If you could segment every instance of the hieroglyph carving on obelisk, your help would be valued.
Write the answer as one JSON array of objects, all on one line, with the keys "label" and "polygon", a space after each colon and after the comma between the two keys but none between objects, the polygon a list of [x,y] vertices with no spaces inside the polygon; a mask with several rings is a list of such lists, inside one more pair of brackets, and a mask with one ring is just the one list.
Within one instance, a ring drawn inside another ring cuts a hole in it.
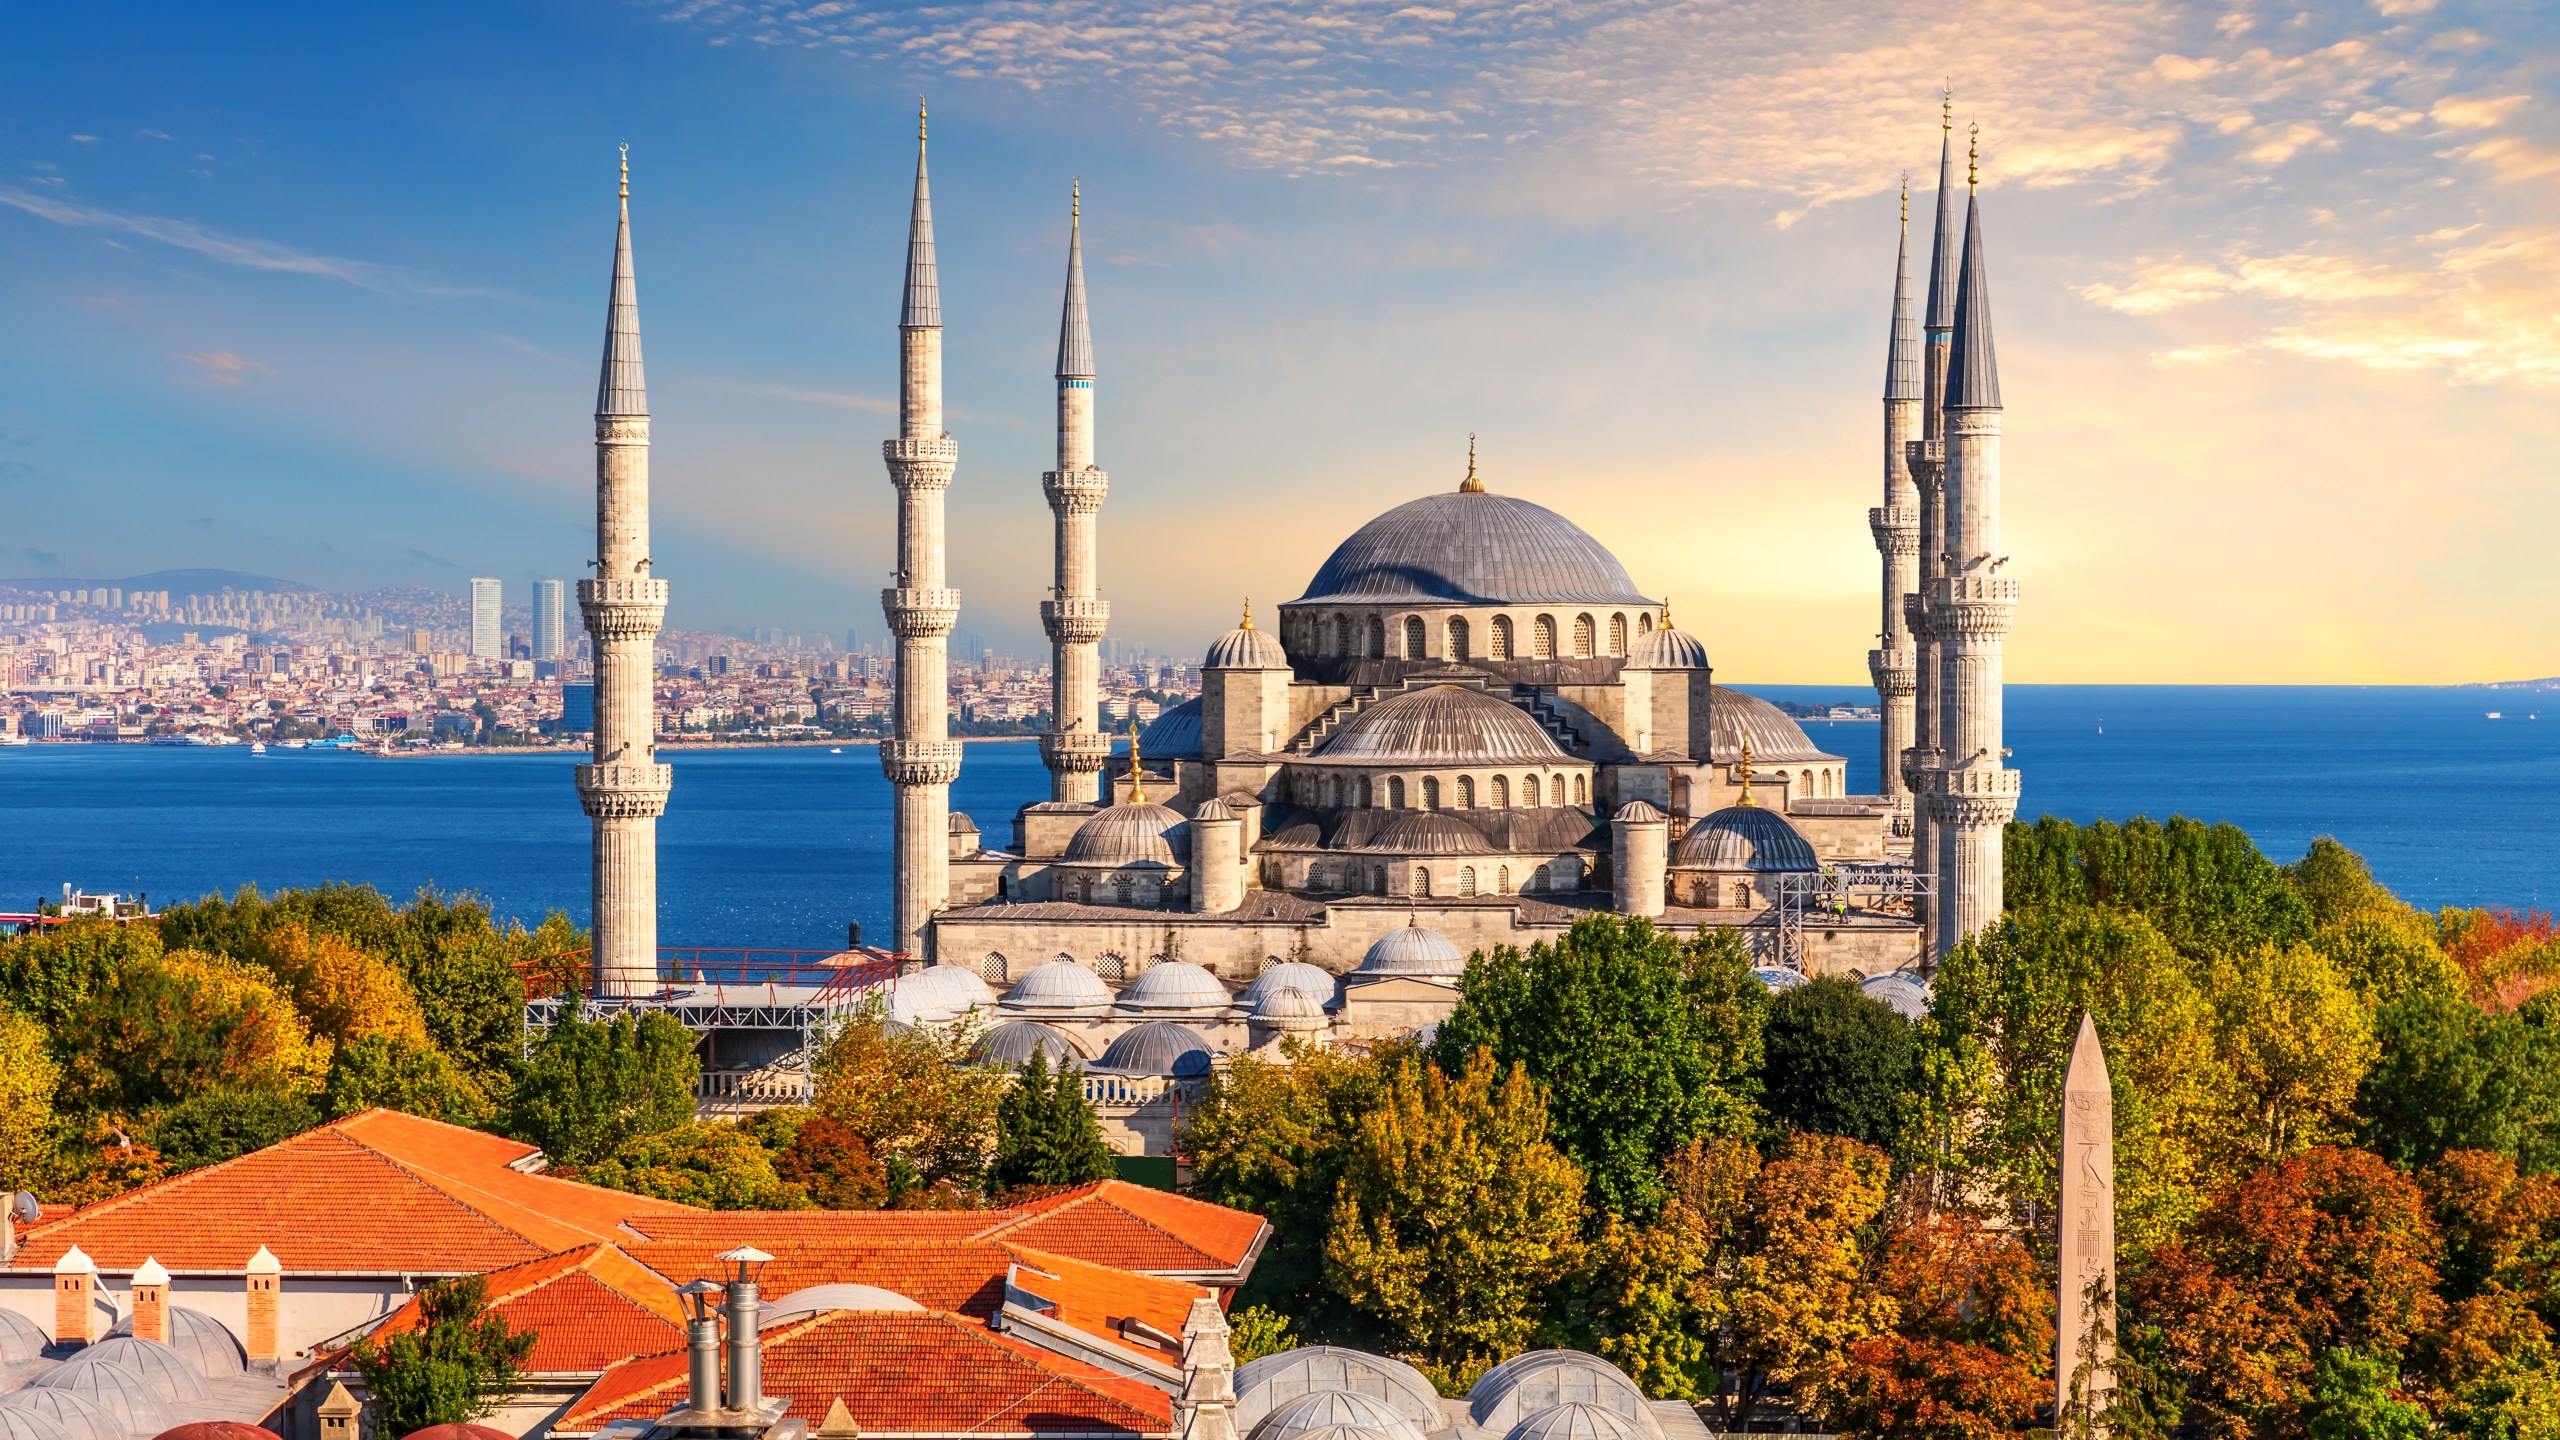
[{"label": "hieroglyph carving on obelisk", "polygon": [[2090,1016],[2083,1014],[2063,1086],[2057,1304],[2056,1430],[2068,1440],[2096,1440],[2113,1387],[2115,1268],[2115,1181],[2113,1159],[2111,1086],[2103,1049]]}]

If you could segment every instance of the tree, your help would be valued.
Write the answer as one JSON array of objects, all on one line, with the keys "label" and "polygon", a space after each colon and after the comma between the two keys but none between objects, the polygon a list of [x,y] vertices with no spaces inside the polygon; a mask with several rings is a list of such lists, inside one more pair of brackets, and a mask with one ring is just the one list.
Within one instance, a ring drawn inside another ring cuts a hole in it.
[{"label": "tree", "polygon": [[1456,1384],[1530,1344],[1546,1290],[1571,1270],[1579,1258],[1584,1178],[1551,1140],[1548,1101],[1522,1065],[1504,1066],[1482,1051],[1453,1076],[1431,1065],[1403,1062],[1390,1074],[1383,1103],[1364,1117],[1346,1156],[1325,1250],[1328,1278],[1350,1308],[1373,1324],[1392,1352],[1416,1357]]},{"label": "tree", "polygon": [[1265,1356],[1297,1348],[1300,1342],[1294,1334],[1288,1318],[1262,1306],[1247,1306],[1229,1316],[1230,1332],[1229,1348],[1235,1363],[1240,1366]]},{"label": "tree", "polygon": [[0,1005],[0,1194],[35,1189],[54,1163],[54,1134],[58,1121],[55,1101],[61,1082],[61,1071],[49,1052],[44,1028],[32,1019]]},{"label": "tree", "polygon": [[395,966],[345,938],[292,923],[275,928],[260,938],[264,966],[282,982],[315,1032],[339,1044],[376,1037],[399,1038],[424,1043],[427,1037],[418,998]]},{"label": "tree", "polygon": [[2215,1033],[2217,1068],[2231,1090],[2235,1135],[2246,1142],[2238,1156],[2253,1164],[2344,1136],[2357,1086],[2376,1055],[2371,1018],[2335,966],[2307,944],[2262,948],[2227,958],[2214,967],[2210,991],[2216,1015]]},{"label": "tree", "polygon": [[53,1030],[56,1046],[69,1046],[66,1088],[82,1108],[130,1114],[165,1106],[210,1088],[316,1092],[325,1076],[331,1053],[326,1041],[313,1039],[288,997],[267,972],[257,966],[200,951],[182,950],[133,958],[110,977],[94,1010]]},{"label": "tree", "polygon": [[673,1129],[693,1119],[693,1089],[700,1073],[693,1038],[674,1019],[656,1011],[637,1018],[626,1012],[603,1022],[585,1020],[573,1002],[537,1047],[512,1097],[509,1125],[514,1136],[538,1146],[563,1165],[579,1166],[598,1162],[632,1139]]},{"label": "tree", "polygon": [[93,1204],[165,1178],[168,1170],[156,1149],[133,1139],[120,1123],[110,1119],[96,1122],[82,1136],[65,1142],[60,1149],[46,1199],[74,1206]]},{"label": "tree", "polygon": [[1897,1137],[1900,1110],[1913,1087],[1917,1053],[1911,1025],[1891,1007],[1871,997],[1847,980],[1825,977],[1777,995],[1770,1004],[1765,1027],[1761,1094],[1772,1120],[1794,1130],[1852,1138],[1880,1147],[1892,1147]]},{"label": "tree", "polygon": [[2282,946],[2308,940],[2314,927],[2312,906],[2237,826],[2173,817],[2164,824],[2146,819],[2078,825],[2048,816],[2031,825],[2011,824],[2005,835],[2004,895],[2007,909],[2091,908],[2143,915],[2182,953],[2197,959],[2268,945]]},{"label": "tree", "polygon": [[1043,1051],[1036,1051],[999,1101],[996,1151],[990,1174],[991,1187],[999,1193],[1016,1187],[1076,1185],[1109,1178],[1116,1173],[1116,1161],[1103,1136],[1098,1116],[1084,1097],[1080,1069],[1069,1063],[1052,1074]]},{"label": "tree", "polygon": [[[776,1174],[782,1181],[800,1188],[815,1206],[826,1209],[871,1210],[882,1208],[887,1199],[888,1175],[863,1138],[849,1127],[820,1114],[802,1114],[777,1149],[775,1135],[767,1132],[763,1140],[773,1155]],[[784,1112],[768,1111],[758,1122]],[[759,1130],[771,1130],[767,1124],[758,1124]]]},{"label": "tree", "polygon": [[2362,1077],[2355,1106],[2362,1143],[2404,1166],[2424,1165],[2451,1150],[2494,1151],[2538,1173],[2560,1170],[2560,1001],[2539,995],[2513,1015],[2489,1015],[2453,993],[2412,991],[2380,1011],[2373,1021],[2379,1059]]},{"label": "tree", "polygon": [[977,1203],[995,1134],[997,1110],[1009,1077],[970,1059],[976,1036],[969,1026],[913,1027],[892,1023],[884,1007],[874,1004],[850,1017],[824,1048],[817,1061],[818,1111],[854,1132],[888,1171],[890,1208],[938,1208]]},{"label": "tree", "polygon": [[2051,1390],[2049,1375],[2053,1340],[2053,1301],[2041,1270],[2014,1234],[1994,1227],[1977,1213],[1914,1200],[1899,1206],[1885,1227],[1869,1282],[1895,1309],[1890,1329],[1852,1342],[1819,1388],[1822,1413],[1841,1431],[1878,1440],[1990,1440],[2022,1430]]},{"label": "tree", "polygon": [[517,1331],[488,1309],[485,1278],[475,1275],[430,1283],[418,1294],[419,1323],[382,1339],[371,1336],[358,1340],[349,1355],[370,1394],[377,1429],[383,1434],[406,1435],[434,1425],[474,1423],[494,1412],[509,1389],[520,1379],[538,1337],[531,1330]]},{"label": "tree", "polygon": [[320,1123],[320,1115],[305,1095],[274,1091],[219,1089],[193,1095],[162,1115],[150,1128],[150,1139],[173,1174],[225,1161],[299,1135]]},{"label": "tree", "polygon": [[1438,1029],[1432,1056],[1444,1072],[1459,1073],[1481,1047],[1505,1065],[1523,1065],[1549,1096],[1556,1140],[1588,1175],[1596,1208],[1632,1218],[1648,1217],[1662,1203],[1662,1165],[1673,1152],[1695,1140],[1757,1131],[1762,1022],[1768,1002],[1738,935],[1729,930],[1707,930],[1685,946],[1644,918],[1597,915],[1578,920],[1560,940],[1521,951],[1507,945],[1473,957],[1460,984],[1461,1002]]},{"label": "tree", "polygon": [[497,1111],[488,1094],[443,1052],[424,1041],[377,1034],[339,1047],[323,1093],[323,1109],[333,1120],[377,1106],[471,1127],[485,1126]]},{"label": "tree", "polygon": [[811,1208],[807,1192],[781,1179],[771,1156],[753,1136],[731,1123],[691,1122],[666,1130],[636,1135],[620,1144],[606,1159],[578,1169],[573,1177],[583,1182],[715,1210],[779,1210]]}]

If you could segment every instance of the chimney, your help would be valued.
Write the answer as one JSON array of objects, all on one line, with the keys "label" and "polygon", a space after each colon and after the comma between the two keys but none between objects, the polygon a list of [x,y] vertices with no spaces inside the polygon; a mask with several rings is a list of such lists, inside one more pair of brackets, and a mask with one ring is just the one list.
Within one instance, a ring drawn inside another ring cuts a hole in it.
[{"label": "chimney", "polygon": [[316,1409],[320,1424],[320,1440],[358,1440],[361,1407],[342,1382],[333,1382],[331,1390]]},{"label": "chimney", "polygon": [[245,1266],[246,1304],[246,1326],[245,1347],[250,1366],[272,1372],[278,1367],[281,1356],[279,1333],[279,1303],[280,1261],[262,1244]]},{"label": "chimney", "polygon": [[819,1427],[812,1433],[815,1440],[859,1440],[862,1433],[858,1424],[853,1420],[843,1399],[839,1396],[834,1399]]},{"label": "chimney", "polygon": [[171,1333],[168,1299],[169,1273],[153,1257],[147,1257],[141,1267],[134,1272],[131,1283],[131,1333],[138,1338],[165,1344],[170,1343]]},{"label": "chimney", "polygon": [[752,1414],[761,1412],[764,1406],[761,1384],[760,1305],[757,1280],[762,1266],[773,1257],[753,1247],[742,1245],[715,1257],[736,1267],[736,1273],[726,1285],[726,1312],[728,1328],[728,1410]]},{"label": "chimney", "polygon": [[1234,1363],[1229,1343],[1230,1329],[1216,1299],[1203,1295],[1193,1301],[1183,1329],[1183,1387],[1174,1399],[1176,1435],[1182,1440],[1240,1440],[1233,1413],[1237,1398],[1233,1386]]},{"label": "chimney", "polygon": [[698,1279],[676,1289],[686,1313],[689,1356],[689,1388],[687,1410],[696,1416],[710,1417],[721,1411],[720,1311],[718,1298],[724,1293],[719,1283],[706,1279]]},{"label": "chimney", "polygon": [[76,1245],[72,1245],[58,1260],[54,1268],[55,1314],[55,1334],[57,1342],[67,1347],[84,1346],[96,1338],[95,1325],[97,1274],[95,1263]]}]

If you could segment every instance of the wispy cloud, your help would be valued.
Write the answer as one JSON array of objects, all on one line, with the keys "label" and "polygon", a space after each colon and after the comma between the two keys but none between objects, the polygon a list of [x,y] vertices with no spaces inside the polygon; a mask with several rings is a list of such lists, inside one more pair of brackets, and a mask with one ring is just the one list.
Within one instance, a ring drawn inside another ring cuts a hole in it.
[{"label": "wispy cloud", "polygon": [[199,379],[209,383],[227,386],[241,386],[250,375],[271,375],[275,373],[270,367],[228,351],[216,351],[206,353],[181,355],[176,358],[197,367]]},{"label": "wispy cloud", "polygon": [[198,254],[227,265],[254,270],[300,274],[342,282],[385,295],[421,298],[516,299],[503,291],[442,283],[398,266],[318,254],[269,240],[231,235],[185,220],[116,211],[0,184],[0,202],[65,228],[100,230],[136,236]]}]

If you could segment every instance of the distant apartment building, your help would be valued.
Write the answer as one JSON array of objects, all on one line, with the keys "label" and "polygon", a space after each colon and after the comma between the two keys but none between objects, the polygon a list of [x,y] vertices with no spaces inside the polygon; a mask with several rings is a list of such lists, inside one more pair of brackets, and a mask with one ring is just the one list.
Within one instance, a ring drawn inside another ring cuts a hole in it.
[{"label": "distant apartment building", "polygon": [[562,712],[561,731],[567,734],[592,733],[595,727],[594,684],[590,683],[565,684],[562,688]]},{"label": "distant apartment building", "polygon": [[557,579],[535,581],[534,590],[535,636],[533,657],[537,660],[557,660],[566,654],[565,614],[565,582]]},{"label": "distant apartment building", "polygon": [[474,577],[469,581],[471,610],[470,653],[477,658],[496,659],[505,658],[504,639],[501,622],[502,586],[498,579]]}]

